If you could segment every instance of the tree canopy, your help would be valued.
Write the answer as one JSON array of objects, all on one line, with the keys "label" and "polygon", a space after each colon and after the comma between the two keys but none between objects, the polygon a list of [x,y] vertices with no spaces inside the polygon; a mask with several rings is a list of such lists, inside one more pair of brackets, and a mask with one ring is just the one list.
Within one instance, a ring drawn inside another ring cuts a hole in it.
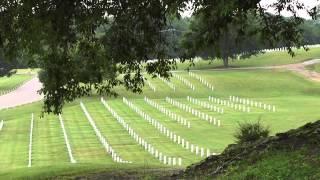
[{"label": "tree canopy", "polygon": [[[170,53],[168,46],[170,38],[166,38],[170,17],[180,17],[180,13],[187,9],[191,4],[195,15],[199,14],[203,16],[202,21],[204,25],[201,32],[207,44],[213,46],[219,55],[223,47],[219,46],[224,33],[232,27],[237,39],[241,41],[248,35],[247,26],[248,18],[260,18],[259,27],[249,32],[259,32],[261,39],[267,40],[271,45],[280,42],[287,47],[289,53],[293,54],[291,47],[295,46],[299,47],[303,45],[302,38],[302,29],[298,26],[303,23],[303,19],[297,16],[297,9],[303,9],[315,17],[315,9],[307,10],[304,5],[295,0],[279,0],[270,6],[279,12],[275,15],[269,15],[264,7],[260,6],[260,0],[180,0],[176,1],[170,0],[71,0],[7,0],[0,2],[0,47],[3,51],[6,59],[15,59],[22,52],[29,55],[33,59],[38,59],[41,68],[40,79],[44,86],[41,91],[44,95],[44,112],[60,113],[64,103],[89,94],[93,88],[102,94],[115,95],[113,87],[123,85],[129,90],[139,93],[144,83],[142,72],[144,71],[155,76],[157,74],[166,78],[170,76],[170,70],[175,67],[175,56]],[[294,17],[284,18],[279,14],[284,10],[291,11]],[[120,80],[118,74],[124,74]],[[149,63],[150,59],[157,59]]]}]

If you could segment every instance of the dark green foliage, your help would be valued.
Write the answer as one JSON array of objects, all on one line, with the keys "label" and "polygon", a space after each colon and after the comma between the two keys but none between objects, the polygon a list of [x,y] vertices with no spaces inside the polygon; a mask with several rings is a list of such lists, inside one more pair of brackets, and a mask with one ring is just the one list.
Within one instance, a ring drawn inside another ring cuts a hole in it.
[{"label": "dark green foliage", "polygon": [[[15,59],[23,52],[29,57],[35,58],[43,70],[40,79],[44,86],[41,91],[44,96],[44,112],[60,113],[64,103],[89,94],[94,87],[100,94],[115,95],[114,86],[124,85],[127,89],[139,94],[144,84],[143,70],[154,76],[157,74],[168,79],[171,69],[176,67],[176,61],[172,60],[178,52],[175,48],[171,49],[167,33],[163,33],[169,26],[169,18],[180,17],[179,13],[185,10],[189,3],[193,4],[196,14],[203,14],[203,21],[204,27],[199,34],[204,36],[208,44],[213,44],[218,55],[225,46],[216,46],[215,43],[226,42],[222,32],[231,32],[230,29],[234,28],[236,40],[243,41],[249,32],[261,32],[262,39],[269,40],[273,43],[281,41],[292,54],[291,46],[301,46],[301,30],[298,26],[304,21],[300,18],[294,17],[287,20],[279,15],[273,16],[266,16],[265,9],[259,6],[260,0],[234,1],[216,0],[207,1],[197,0],[181,0],[177,1],[167,0],[131,0],[127,1],[119,0],[110,1],[106,0],[95,1],[79,0],[6,0],[0,2],[0,49],[3,49],[6,59]],[[302,4],[289,1],[278,0],[272,7],[280,12],[286,9],[296,14],[295,7],[307,10]],[[247,31],[249,13],[262,20],[258,29]],[[123,79],[117,79],[119,74],[124,74]],[[158,59],[152,63],[147,61],[151,59]]]},{"label": "dark green foliage", "polygon": [[258,121],[254,123],[239,123],[239,127],[237,132],[236,132],[234,136],[235,136],[237,143],[241,143],[252,142],[258,140],[258,139],[268,137],[270,132],[269,128],[264,126],[259,122],[261,121]]}]

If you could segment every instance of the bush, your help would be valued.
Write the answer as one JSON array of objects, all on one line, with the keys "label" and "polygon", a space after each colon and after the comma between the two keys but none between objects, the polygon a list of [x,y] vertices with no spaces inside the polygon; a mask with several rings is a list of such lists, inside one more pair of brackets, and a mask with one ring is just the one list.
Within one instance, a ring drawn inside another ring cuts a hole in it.
[{"label": "bush", "polygon": [[266,127],[261,124],[260,121],[256,121],[258,122],[250,123],[239,123],[239,128],[237,132],[235,133],[234,137],[235,137],[237,142],[239,143],[250,142],[255,141],[261,138],[268,137],[270,132],[269,127]]}]

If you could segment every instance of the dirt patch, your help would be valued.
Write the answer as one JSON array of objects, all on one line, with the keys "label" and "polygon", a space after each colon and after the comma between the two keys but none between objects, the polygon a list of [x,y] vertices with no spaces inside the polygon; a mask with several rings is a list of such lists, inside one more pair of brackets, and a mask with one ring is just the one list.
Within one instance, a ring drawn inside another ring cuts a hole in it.
[{"label": "dirt patch", "polygon": [[320,59],[316,59],[314,60],[307,61],[300,63],[296,64],[292,64],[279,66],[275,66],[275,68],[281,68],[290,70],[302,75],[307,78],[314,81],[320,82],[320,73],[307,69],[306,66],[312,65],[315,64],[320,63]]}]

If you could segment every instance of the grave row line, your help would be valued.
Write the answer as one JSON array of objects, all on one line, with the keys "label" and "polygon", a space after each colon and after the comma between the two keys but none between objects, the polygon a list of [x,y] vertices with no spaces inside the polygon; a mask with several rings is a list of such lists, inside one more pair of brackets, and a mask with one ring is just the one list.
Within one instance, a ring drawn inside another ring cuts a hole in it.
[{"label": "grave row line", "polygon": [[211,110],[211,111],[215,111],[215,112],[223,114],[224,113],[224,109],[216,106],[214,105],[212,105],[204,101],[199,100],[195,98],[188,96],[187,95],[187,100],[192,103],[200,106]]},{"label": "grave row line", "polygon": [[147,80],[147,82],[146,80],[147,84],[152,91],[156,92],[156,88],[155,87],[151,82]]},{"label": "grave row line", "polygon": [[255,101],[251,99],[242,98],[235,96],[229,96],[229,101],[241,104],[247,105],[249,106],[258,108],[272,112],[276,112],[276,107],[274,105],[262,103],[262,102]]},{"label": "grave row line", "polygon": [[184,84],[194,91],[195,90],[195,86],[189,81],[181,76],[177,74],[173,73],[172,75],[174,75],[172,76],[183,82],[183,84]]},{"label": "grave row line", "polygon": [[2,119],[0,122],[0,132],[2,130],[4,125],[4,121]]},{"label": "grave row line", "polygon": [[[27,167],[32,167],[32,154],[33,138],[34,121],[34,115],[32,112],[31,117],[30,127],[29,138],[28,155],[28,163]],[[72,155],[71,148],[70,144],[67,138],[65,129],[63,124],[61,115],[59,115],[60,123],[62,123],[61,126],[62,126],[65,139],[66,144],[67,146],[70,159],[71,163],[76,163]]]},{"label": "grave row line", "polygon": [[34,115],[32,112],[31,117],[30,129],[29,138],[29,144],[28,159],[28,167],[31,167],[32,165],[32,149],[33,135],[34,119]]},{"label": "grave row line", "polygon": [[212,91],[214,91],[214,86],[212,85],[203,78],[200,76],[192,72],[187,73],[190,74],[188,75],[196,79],[201,83],[207,87]]},{"label": "grave row line", "polygon": [[[131,102],[127,100],[127,99],[123,97],[123,102],[127,105],[138,114],[155,127],[159,132],[163,134],[170,139],[170,140],[179,145],[181,144],[182,148],[189,150],[190,147],[191,152],[201,156],[202,157],[206,156],[204,152],[205,148],[201,148],[197,145],[194,145],[190,143],[186,140],[180,136],[175,134],[175,133],[170,130],[156,120],[151,117],[147,114],[142,111]],[[207,149],[207,156],[211,155],[210,154],[210,149]],[[195,148],[195,152],[194,150]]]},{"label": "grave row line", "polygon": [[191,107],[185,104],[184,104],[172,99],[173,98],[166,97],[166,101],[171,104],[189,113],[190,113],[195,116],[203,120],[207,121],[211,124],[217,125],[219,128],[221,125],[221,121],[217,119],[216,118],[209,115],[198,110],[194,109]]},{"label": "grave row line", "polygon": [[157,75],[160,80],[161,80],[166,84],[172,89],[175,91],[176,91],[176,88],[174,84],[163,78],[158,75]]},{"label": "grave row line", "polygon": [[247,113],[251,112],[251,108],[245,105],[238,104],[231,102],[227,100],[225,100],[218,98],[210,96],[208,98],[210,102],[211,102],[221,105],[229,107],[235,110],[245,112],[249,112]]},{"label": "grave row line", "polygon": [[59,117],[60,124],[63,132],[64,138],[68,153],[69,157],[71,163],[76,163],[76,161],[73,156],[71,147],[66,131],[63,120],[63,117],[61,115],[60,113],[58,117]]},{"label": "grave row line", "polygon": [[160,105],[154,101],[146,97],[144,97],[144,101],[148,104],[155,108],[162,113],[174,120],[183,125],[188,127],[189,129],[191,126],[191,125],[189,121],[188,121],[184,118],[179,115],[176,114],[172,112],[164,107]]},{"label": "grave row line", "polygon": [[112,160],[118,163],[131,163],[131,162],[123,160],[115,151],[112,147],[108,142],[106,138],[105,138],[97,127],[94,121],[91,116],[87,110],[85,106],[82,102],[80,102],[80,106],[81,106],[83,112],[84,112],[87,119],[94,130],[95,133],[101,143],[104,147],[106,149],[107,153],[111,154]]},{"label": "grave row line", "polygon": [[158,150],[145,140],[137,133],[134,130],[134,129],[129,126],[122,117],[119,116],[107,103],[102,97],[101,100],[102,103],[105,107],[112,115],[122,126],[136,142],[140,145],[149,153],[157,159],[164,164],[171,165],[177,165],[181,166],[182,164],[182,159],[177,157],[170,157],[166,155]]},{"label": "grave row line", "polygon": [[[287,48],[285,47],[278,47],[280,48],[266,49],[261,49],[262,52],[276,52],[283,51],[287,51]],[[320,45],[318,44],[314,44],[316,45],[304,45],[309,48],[312,47],[320,47]],[[297,47],[290,47],[294,49]],[[245,53],[240,53],[243,54]]]}]

